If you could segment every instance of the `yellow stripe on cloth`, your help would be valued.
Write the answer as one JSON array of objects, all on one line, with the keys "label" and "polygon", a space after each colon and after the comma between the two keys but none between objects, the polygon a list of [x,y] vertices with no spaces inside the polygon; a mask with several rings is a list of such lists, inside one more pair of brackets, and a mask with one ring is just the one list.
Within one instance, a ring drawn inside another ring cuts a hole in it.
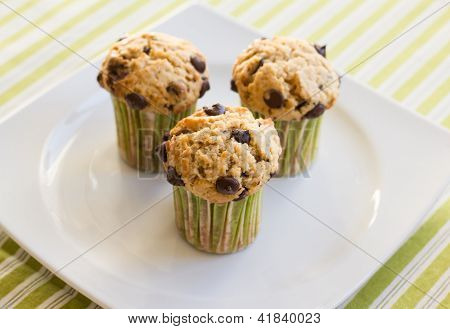
[{"label": "yellow stripe on cloth", "polygon": [[354,67],[356,68],[352,70],[352,74],[354,74],[360,69],[368,63],[368,61],[362,65],[357,66],[359,63],[364,62],[365,59],[369,57],[379,49],[386,45],[393,39],[402,33],[411,26],[418,16],[422,15],[427,8],[433,4],[431,1],[420,1],[416,6],[411,9],[408,13],[397,20],[395,25],[392,27],[374,42],[356,59],[349,65],[347,66],[346,70],[349,70]]},{"label": "yellow stripe on cloth", "polygon": [[426,246],[447,222],[450,216],[450,197],[435,212],[402,246],[386,263],[386,266],[381,267],[369,280],[349,302],[345,308],[368,308],[386,289],[397,276],[397,273],[401,273],[406,266],[410,263],[418,253],[426,247]]},{"label": "yellow stripe on cloth", "polygon": [[313,4],[308,7],[304,10],[300,10],[300,14],[293,19],[286,25],[277,32],[277,34],[283,35],[287,35],[292,33],[294,31],[307,19],[311,16],[319,11],[327,2],[328,1],[322,0],[317,0],[313,2]]},{"label": "yellow stripe on cloth", "polygon": [[432,22],[420,35],[415,38],[399,53],[393,58],[389,58],[388,60],[378,72],[370,79],[369,84],[374,87],[378,87],[403,65],[402,64],[408,60],[415,53],[434,35],[446,25],[450,20],[450,9],[445,9],[442,14],[437,14],[437,18],[431,18]]},{"label": "yellow stripe on cloth", "polygon": [[268,10],[251,25],[253,25],[257,28],[261,28],[262,27],[272,20],[274,16],[275,16],[293,3],[294,3],[294,0],[283,0],[276,2],[276,3],[273,7]]},{"label": "yellow stripe on cloth", "polygon": [[417,111],[422,114],[427,114],[440,103],[443,99],[449,95],[450,91],[450,76],[440,84],[428,97],[421,102],[417,108]]},{"label": "yellow stripe on cloth", "polygon": [[[398,300],[393,306],[393,308],[414,308],[416,305],[446,271],[449,267],[450,261],[450,244],[447,245],[430,265],[422,273],[407,290]],[[449,308],[450,304],[443,304],[443,307]]]},{"label": "yellow stripe on cloth", "polygon": [[231,15],[234,16],[238,16],[242,15],[252,7],[257,1],[255,0],[244,0],[239,6],[235,8],[235,10],[231,12]]},{"label": "yellow stripe on cloth", "polygon": [[355,26],[352,29],[345,37],[332,47],[327,52],[330,58],[334,58],[338,56],[360,37],[368,30],[379,20],[391,10],[392,10],[397,3],[398,2],[390,0],[386,1],[374,11],[371,15]]},{"label": "yellow stripe on cloth", "polygon": [[410,76],[405,81],[398,89],[394,92],[393,97],[401,101],[405,99],[427,78],[443,61],[447,59],[450,52],[450,41],[446,41],[448,42],[442,47],[417,70]]},{"label": "yellow stripe on cloth", "polygon": [[[30,9],[34,6],[38,4],[38,1],[34,0],[29,0],[20,6],[16,8],[10,5],[7,6],[1,2],[0,5],[9,13],[3,17],[0,17],[0,27],[4,26],[14,19],[18,19],[18,14],[16,13],[22,13]],[[12,8],[14,10],[11,10],[8,6]]]},{"label": "yellow stripe on cloth", "polygon": [[336,12],[333,16],[328,18],[325,23],[320,28],[310,35],[309,35],[308,39],[313,41],[318,40],[331,31],[335,26],[341,22],[354,11],[361,6],[364,2],[360,0],[354,0],[350,2],[340,10]]},{"label": "yellow stripe on cloth", "polygon": [[[38,40],[34,42],[26,48],[21,50],[17,55],[10,59],[0,64],[0,76],[1,76],[14,69],[20,64],[26,60],[31,57],[42,48],[46,46],[51,43],[55,42],[53,38],[58,39],[60,36],[84,21],[89,18],[89,16],[93,14],[102,8],[109,1],[105,0],[94,1],[93,4],[83,10],[65,22],[54,30],[48,32],[54,38],[44,35]],[[0,104],[2,103],[0,100]]]},{"label": "yellow stripe on cloth", "polygon": [[147,0],[136,0],[119,12],[84,35],[69,46],[71,50],[65,49],[59,52],[43,64],[34,69],[26,76],[2,93],[0,95],[0,104],[8,102],[19,93],[25,90],[45,76],[63,62],[69,57],[75,55],[72,53],[78,51],[90,42],[96,39],[101,33],[110,28],[143,6],[149,3]]},{"label": "yellow stripe on cloth", "polygon": [[[49,10],[45,12],[35,20],[32,22],[36,25],[39,26],[44,23],[51,19],[56,15],[60,13],[64,9],[73,3],[66,1],[62,1],[54,6]],[[27,36],[27,34],[35,30],[35,26],[27,22],[25,26],[13,33],[7,37],[0,40],[0,50],[4,48],[13,42],[23,37]],[[23,18],[18,18],[21,19]]]}]

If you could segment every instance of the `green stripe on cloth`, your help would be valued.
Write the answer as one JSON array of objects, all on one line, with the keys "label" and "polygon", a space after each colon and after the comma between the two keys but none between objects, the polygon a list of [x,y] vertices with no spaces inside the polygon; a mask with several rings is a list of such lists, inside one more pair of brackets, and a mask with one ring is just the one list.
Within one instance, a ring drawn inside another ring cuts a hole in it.
[{"label": "green stripe on cloth", "polygon": [[0,279],[0,299],[4,297],[9,293],[15,289],[18,285],[24,281],[29,277],[37,272],[43,266],[38,262],[34,258],[30,257],[26,262],[15,269],[11,272],[1,278]]},{"label": "green stripe on cloth", "polygon": [[355,10],[361,6],[364,2],[360,0],[354,0],[350,2],[340,10],[336,12],[333,16],[327,19],[325,24],[324,24],[317,30],[308,37],[309,40],[318,40],[331,31],[333,28],[335,26],[341,22],[349,15]]},{"label": "green stripe on cloth", "polygon": [[363,62],[374,53],[379,49],[388,44],[391,40],[399,35],[411,26],[418,16],[423,14],[425,10],[434,3],[430,1],[420,1],[414,8],[405,15],[400,18],[393,27],[392,27],[374,42],[371,42],[371,45],[356,59],[349,65],[347,66],[346,71],[354,67],[356,68],[352,70],[352,74],[356,73],[360,69],[368,63],[366,62],[362,65],[356,66],[360,63]]},{"label": "green stripe on cloth", "polygon": [[75,298],[74,298],[60,308],[65,309],[83,309],[88,307],[91,303],[91,301],[86,297],[80,293],[78,293]]},{"label": "green stripe on cloth", "polygon": [[[144,31],[157,21],[163,18],[177,8],[178,8],[180,4],[184,2],[186,0],[176,0],[174,1],[173,1],[168,5],[164,7],[157,11],[146,20],[140,24],[136,27],[132,28],[133,29],[129,32],[135,33]],[[109,48],[110,45],[107,45],[95,53],[93,57],[94,58],[98,56]]]},{"label": "green stripe on cloth", "polygon": [[[417,304],[433,286],[446,271],[448,269],[450,262],[450,243],[446,247],[423,272],[406,291],[397,301],[393,306],[393,308],[414,308]],[[450,305],[444,305],[443,306],[448,308]]]},{"label": "green stripe on cloth", "polygon": [[3,244],[2,249],[2,251],[6,253],[7,255],[11,255],[15,254],[20,247],[15,241],[10,238]]},{"label": "green stripe on cloth", "polygon": [[394,92],[393,97],[400,101],[405,99],[438,67],[441,63],[447,59],[450,52],[450,41],[449,41],[441,48],[430,58],[411,76]]},{"label": "green stripe on cloth", "polygon": [[32,71],[22,79],[13,85],[4,92],[0,94],[0,103],[6,103],[18,94],[26,89],[53,70],[57,66],[70,56],[73,55],[73,51],[78,51],[83,47],[96,38],[103,32],[116,24],[149,2],[146,0],[137,0],[126,7],[118,13],[99,25],[97,25],[95,29],[84,35],[69,46],[72,51],[64,49],[55,55],[46,62]]},{"label": "green stripe on cloth", "polygon": [[397,276],[395,273],[400,273],[424,247],[446,223],[450,217],[450,197],[440,208],[436,210],[429,220],[426,221],[386,263],[386,267],[382,266],[352,299],[346,306],[346,308],[368,308],[375,300],[389,285]]},{"label": "green stripe on cloth", "polygon": [[449,95],[450,87],[450,75],[446,80],[441,83],[428,97],[421,102],[417,108],[417,111],[422,114],[427,114],[440,103],[443,99]]},{"label": "green stripe on cloth", "polygon": [[443,10],[442,14],[438,15],[436,19],[432,19],[432,23],[418,36],[413,40],[393,58],[389,60],[390,61],[370,79],[369,84],[374,87],[378,87],[395,72],[415,53],[434,35],[447,24],[450,20],[450,10]]},{"label": "green stripe on cloth", "polygon": [[[45,46],[55,41],[45,34],[44,36],[30,45],[24,49],[21,49],[20,53],[0,65],[0,76],[5,74],[29,58]],[[59,38],[63,34],[81,22],[86,19],[97,11],[104,7],[108,0],[100,0],[95,2],[90,6],[86,8],[65,22],[60,26],[54,30],[49,32],[50,35],[55,38]]]},{"label": "green stripe on cloth", "polygon": [[273,19],[274,15],[275,16],[286,8],[294,2],[294,0],[282,0],[277,3],[272,7],[268,10],[251,25],[255,26],[256,28],[260,28],[262,27],[266,24]]},{"label": "green stripe on cloth", "polygon": [[354,42],[360,37],[368,30],[379,20],[391,10],[399,2],[390,0],[386,1],[374,11],[373,11],[371,15],[365,19],[359,24],[352,28],[352,30],[342,39],[330,49],[328,53],[330,58],[334,58],[341,54],[348,46]]},{"label": "green stripe on cloth", "polygon": [[169,14],[183,3],[186,1],[184,0],[176,0],[171,2],[167,5],[154,13],[147,19],[136,27],[132,28],[131,31],[133,33],[140,32],[147,28],[160,19]]},{"label": "green stripe on cloth", "polygon": [[443,120],[441,121],[443,122],[441,122],[443,126],[449,129],[450,129],[450,115],[449,115]]},{"label": "green stripe on cloth", "polygon": [[208,2],[211,6],[215,6],[219,5],[222,1],[223,0],[208,0]]},{"label": "green stripe on cloth", "polygon": [[[5,38],[0,40],[0,50],[11,43],[23,37],[28,33],[37,29],[32,25],[27,22],[25,26]],[[35,20],[33,22],[34,24],[39,26],[52,18],[57,14],[64,9],[69,5],[72,4],[71,2],[63,1],[53,7],[49,10],[45,12]]]},{"label": "green stripe on cloth", "polygon": [[54,294],[63,289],[67,285],[57,277],[53,275],[50,280],[33,291],[29,294],[19,303],[14,308],[35,308],[41,304],[49,298]]},{"label": "green stripe on cloth", "polygon": [[448,309],[450,306],[450,293],[447,294],[447,295],[441,302],[438,306],[438,309]]},{"label": "green stripe on cloth", "polygon": [[4,5],[0,3],[0,5],[8,11],[8,14],[3,17],[0,17],[0,21],[2,26],[4,26],[8,23],[19,16],[14,12],[15,11],[19,13],[21,13],[31,8],[39,2],[34,0],[29,0],[20,6],[16,8],[8,4],[8,6],[15,10],[11,12],[11,9]]},{"label": "green stripe on cloth", "polygon": [[287,35],[292,33],[294,31],[307,19],[311,16],[319,11],[327,2],[328,1],[321,0],[317,0],[311,5],[304,10],[300,10],[300,14],[293,19],[286,25],[277,32],[277,34],[283,35]]},{"label": "green stripe on cloth", "polygon": [[256,0],[244,0],[246,1],[242,1],[242,3],[231,12],[232,17],[233,16],[239,16],[243,14],[251,8],[256,2]]}]

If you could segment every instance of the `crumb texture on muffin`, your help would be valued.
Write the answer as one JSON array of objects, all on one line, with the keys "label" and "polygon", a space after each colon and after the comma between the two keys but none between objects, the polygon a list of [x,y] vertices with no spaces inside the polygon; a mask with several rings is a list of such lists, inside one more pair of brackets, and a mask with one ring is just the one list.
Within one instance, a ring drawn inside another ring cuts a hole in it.
[{"label": "crumb texture on muffin", "polygon": [[139,110],[147,110],[167,115],[182,112],[193,106],[196,102],[209,88],[208,72],[205,56],[193,45],[189,42],[172,36],[160,33],[145,33],[138,35],[123,37],[113,44],[103,62],[97,79],[100,85],[113,95],[126,101],[131,108]]},{"label": "crumb texture on muffin", "polygon": [[339,77],[325,57],[325,47],[320,47],[303,40],[290,37],[275,37],[271,39],[259,39],[252,42],[246,50],[238,56],[233,67],[233,79],[231,83],[232,89],[238,91],[243,104],[251,109],[260,113],[265,117],[270,117],[276,120],[300,120],[311,112],[309,117],[314,117],[323,113],[324,110],[332,107],[336,100],[339,92]]},{"label": "crumb texture on muffin", "polygon": [[255,119],[250,111],[244,107],[225,107],[219,104],[200,109],[192,115],[181,120],[170,132],[169,140],[160,147],[166,156],[165,165],[168,181],[174,185],[183,185],[188,190],[200,197],[215,203],[223,203],[241,199],[258,191],[271,177],[278,170],[278,161],[281,150],[279,138],[271,119]]}]

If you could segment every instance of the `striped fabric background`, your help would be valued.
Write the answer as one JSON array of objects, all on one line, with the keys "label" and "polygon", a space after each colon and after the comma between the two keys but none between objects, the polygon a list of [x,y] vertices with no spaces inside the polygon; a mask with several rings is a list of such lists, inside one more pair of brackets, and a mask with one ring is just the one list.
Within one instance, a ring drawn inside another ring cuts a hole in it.
[{"label": "striped fabric background", "polygon": [[[252,0],[230,1],[211,0],[205,2],[220,11],[267,34],[292,35],[327,44],[328,56],[341,71],[351,70],[351,75],[440,125],[450,129],[450,7],[447,1],[413,0],[387,0],[375,1],[353,0],[302,0],[258,1]],[[126,32],[143,31],[190,2],[179,0],[160,1],[144,0],[113,1],[0,0],[0,117],[7,114],[85,65],[85,61],[42,32],[47,32],[85,58],[92,60],[100,56],[112,41]],[[415,308],[448,308],[450,304],[449,274],[450,256],[449,236],[450,232],[450,194],[446,193],[429,217],[417,231],[396,253],[389,261],[389,266],[420,288],[420,290],[401,279],[385,268],[380,269],[361,290],[341,306],[355,308]],[[97,306],[53,275],[25,252],[4,233],[0,232],[0,308],[93,308]],[[356,66],[409,28],[407,33],[363,64]]]}]

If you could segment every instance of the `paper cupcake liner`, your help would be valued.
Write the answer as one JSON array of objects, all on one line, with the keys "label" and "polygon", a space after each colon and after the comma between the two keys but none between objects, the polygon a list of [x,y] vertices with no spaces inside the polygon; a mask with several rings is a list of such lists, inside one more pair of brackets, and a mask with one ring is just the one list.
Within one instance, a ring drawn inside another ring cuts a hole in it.
[{"label": "paper cupcake liner", "polygon": [[158,153],[158,148],[161,144],[164,133],[172,129],[177,122],[195,111],[195,105],[191,108],[184,112],[168,116],[147,111],[141,111],[130,108],[124,101],[112,96],[112,100],[114,108],[118,143],[121,157],[127,164],[141,171],[152,173],[163,172],[163,168]]},{"label": "paper cupcake liner", "polygon": [[[283,120],[274,121],[274,125],[279,135],[282,149],[282,153],[279,160],[279,168],[275,176],[276,177],[286,177],[298,175],[307,172],[311,165],[315,157],[317,149],[320,130],[320,126],[322,121],[323,115],[317,118],[309,119],[305,118],[300,121],[281,121]],[[256,119],[262,117],[259,113],[253,112]]]},{"label": "paper cupcake liner", "polygon": [[196,196],[182,187],[174,187],[174,200],[176,224],[178,231],[191,245],[200,250],[216,254],[224,254],[236,252],[245,248],[254,241],[259,230],[262,191],[259,191],[239,201],[234,201],[226,203],[213,203]]},{"label": "paper cupcake liner", "polygon": [[300,121],[275,121],[274,124],[279,134],[282,151],[279,162],[279,169],[276,175],[278,177],[294,176],[306,172],[310,167],[315,157],[317,149],[321,122],[323,116],[312,119],[304,119]]}]

